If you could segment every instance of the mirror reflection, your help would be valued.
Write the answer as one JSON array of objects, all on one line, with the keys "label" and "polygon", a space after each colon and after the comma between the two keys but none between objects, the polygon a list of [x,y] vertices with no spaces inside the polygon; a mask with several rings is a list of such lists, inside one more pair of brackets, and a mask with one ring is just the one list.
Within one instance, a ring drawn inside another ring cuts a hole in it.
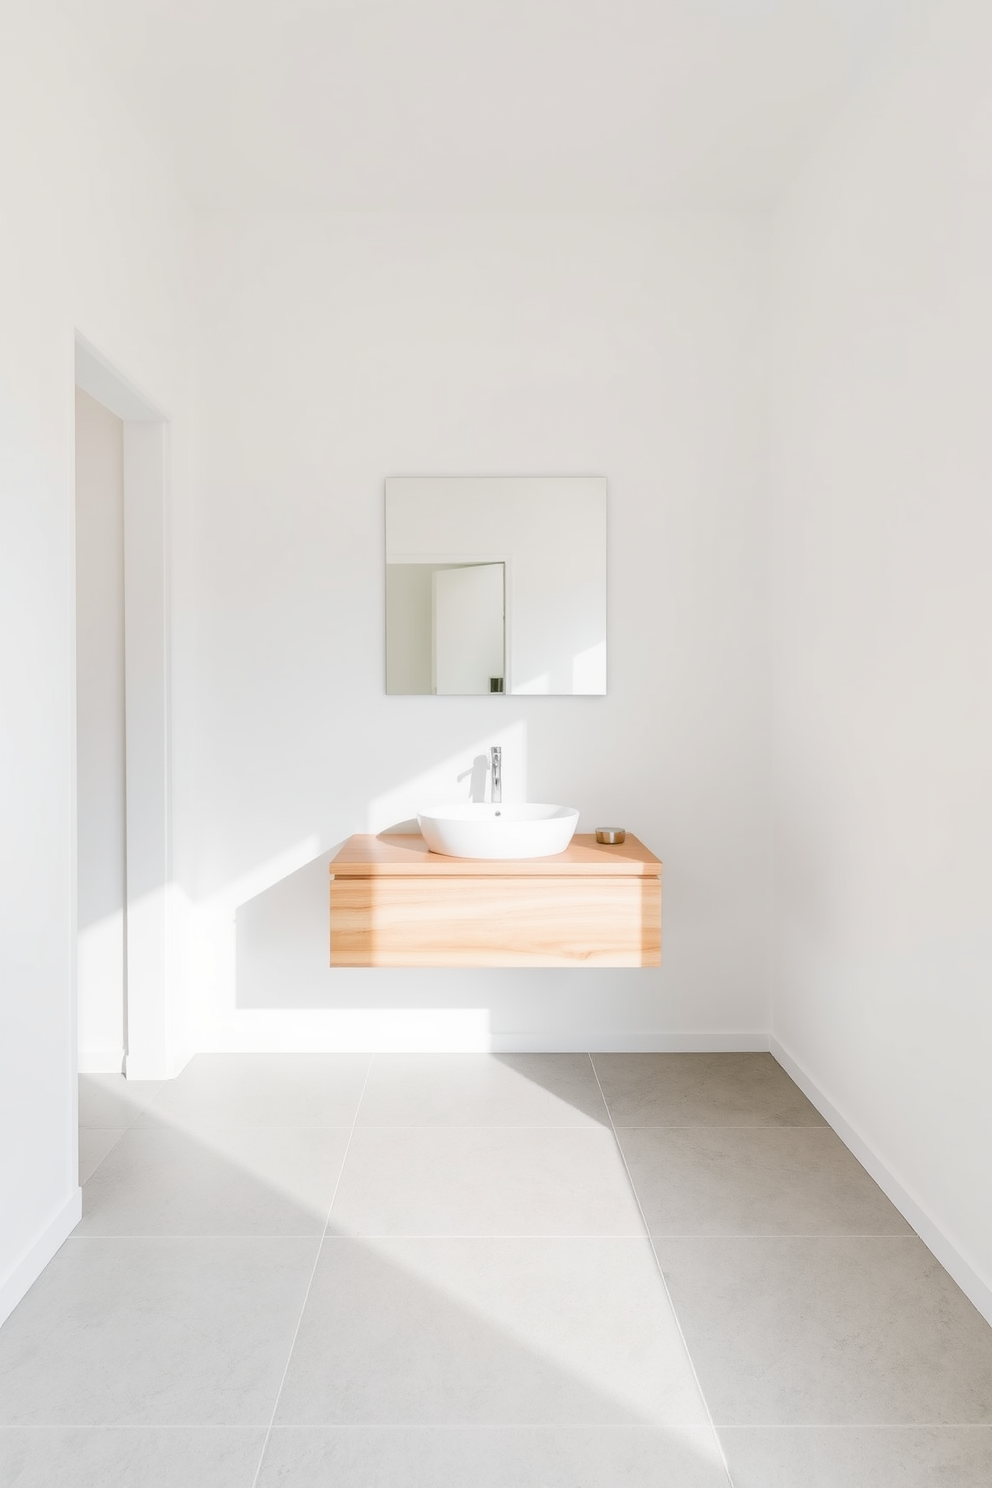
[{"label": "mirror reflection", "polygon": [[606,690],[606,481],[600,477],[401,477],[386,481],[386,692],[393,694],[604,694]]}]

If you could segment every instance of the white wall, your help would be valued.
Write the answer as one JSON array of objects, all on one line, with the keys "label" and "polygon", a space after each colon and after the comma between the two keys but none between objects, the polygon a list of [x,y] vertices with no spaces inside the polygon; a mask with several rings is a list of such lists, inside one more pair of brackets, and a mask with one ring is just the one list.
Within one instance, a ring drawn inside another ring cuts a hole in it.
[{"label": "white wall", "polygon": [[0,969],[0,1148],[0,1317],[4,1316],[65,1236],[78,1214],[75,1088],[76,1035],[72,992],[74,943],[73,332],[76,326],[175,419],[174,478],[181,485],[187,460],[188,218],[104,80],[87,65],[84,40],[69,31],[57,6],[38,0],[29,6],[6,6],[0,61],[0,390],[0,683],[4,721],[0,736],[0,900],[3,905]]},{"label": "white wall", "polygon": [[[196,730],[176,733],[176,767],[187,808],[176,820],[176,861],[198,922],[189,983],[201,1015],[196,1040],[209,1047],[602,1047],[765,1039],[767,1026],[768,854],[760,484],[767,241],[763,223],[742,217],[221,216],[203,219],[194,624],[175,669],[195,692]],[[409,819],[423,798],[469,797],[473,759],[502,742],[506,795],[578,804],[584,829],[625,822],[665,858],[664,965],[660,972],[431,973],[328,970],[327,855],[348,836]],[[383,688],[383,479],[390,473],[574,472],[602,472],[609,480],[610,694],[606,697],[387,698]]]},{"label": "white wall", "polygon": [[122,1071],[124,1048],[125,918],[124,608],[124,425],[120,419],[77,386],[75,396],[76,747],[77,751],[77,1021],[80,1069],[97,1072]]},{"label": "white wall", "polygon": [[946,0],[921,20],[885,76],[833,135],[807,173],[780,226],[781,332],[773,523],[774,635],[776,644],[777,960],[773,1033],[893,1178],[936,1245],[988,1313],[992,1299],[992,1190],[987,1179],[992,1118],[992,768],[992,98],[988,86],[992,9],[978,0]]}]

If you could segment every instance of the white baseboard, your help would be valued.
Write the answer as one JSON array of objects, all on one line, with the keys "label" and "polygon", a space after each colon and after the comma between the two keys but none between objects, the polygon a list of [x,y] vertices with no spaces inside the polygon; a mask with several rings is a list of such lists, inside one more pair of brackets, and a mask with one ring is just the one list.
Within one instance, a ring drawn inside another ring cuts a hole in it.
[{"label": "white baseboard", "polygon": [[159,1081],[172,1078],[177,1072],[167,1058],[156,1055],[150,1059],[137,1057],[129,1054],[124,1059],[124,1074],[127,1079],[135,1081],[155,1080]]},{"label": "white baseboard", "polygon": [[153,1052],[151,1057],[125,1054],[123,1070],[126,1078],[133,1081],[157,1081],[170,1080],[178,1076],[195,1052],[185,1047],[180,1050]]},{"label": "white baseboard", "polygon": [[657,1052],[689,1053],[700,1052],[767,1052],[769,1047],[768,1034],[763,1032],[691,1033],[644,1032],[617,1033],[580,1032],[576,1034],[537,1033],[531,1032],[490,1034],[490,1052],[497,1053],[555,1052],[624,1053]]},{"label": "white baseboard", "polygon": [[[244,1019],[237,1024],[220,1025],[202,1040],[198,1053],[481,1053],[574,1052],[589,1053],[668,1052],[768,1052],[768,1035],[766,1031],[625,1032],[588,1030],[491,1032],[484,1028],[449,1029],[445,1026],[384,1030],[381,1039],[366,1025],[352,1031],[320,1025],[317,1021],[301,1021],[295,1028],[284,1021],[277,1025]],[[127,1075],[134,1076],[129,1058]],[[142,1078],[163,1078],[158,1073]]]},{"label": "white baseboard", "polygon": [[0,1325],[5,1321],[59,1249],[81,1218],[81,1188],[77,1187],[69,1199],[0,1285]]},{"label": "white baseboard", "polygon": [[944,1268],[987,1321],[992,1325],[992,1288],[960,1253],[928,1213],[889,1170],[870,1145],[817,1085],[800,1062],[772,1035],[769,1041],[770,1052],[799,1087],[912,1227]]},{"label": "white baseboard", "polygon": [[78,1053],[78,1072],[84,1074],[121,1074],[124,1066],[124,1050],[119,1048],[110,1050],[102,1049],[89,1050],[81,1048]]}]

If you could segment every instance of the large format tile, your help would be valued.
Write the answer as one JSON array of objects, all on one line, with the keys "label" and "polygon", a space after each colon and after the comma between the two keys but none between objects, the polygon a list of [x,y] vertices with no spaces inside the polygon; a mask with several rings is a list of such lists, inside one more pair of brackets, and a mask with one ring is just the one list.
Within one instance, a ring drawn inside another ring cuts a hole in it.
[{"label": "large format tile", "polygon": [[576,1126],[609,1123],[606,1109],[588,1055],[531,1053],[518,1055],[452,1054],[426,1055],[375,1055],[358,1117],[358,1125],[441,1125]]},{"label": "large format tile", "polygon": [[658,1239],[656,1244],[699,1379],[717,1425],[958,1424],[992,1422],[992,1331],[919,1239],[878,1237],[782,1238]]},{"label": "large format tile", "polygon": [[604,1488],[622,1484],[626,1488],[729,1488],[718,1441],[711,1428],[663,1428],[476,1427],[400,1428],[276,1428],[269,1439],[257,1488],[397,1488],[545,1488]]},{"label": "large format tile", "polygon": [[80,1127],[78,1132],[79,1162],[79,1184],[86,1184],[123,1134],[123,1130],[115,1128],[92,1128]]},{"label": "large format tile", "polygon": [[698,1127],[684,1128],[640,1127],[616,1130],[649,1230],[657,1235],[726,1234],[913,1234],[912,1229],[829,1127]]},{"label": "large format tile", "polygon": [[797,1126],[825,1125],[824,1120],[772,1056],[764,1053],[712,1053],[595,1054],[593,1060],[613,1121],[618,1126],[747,1126],[752,1125]]},{"label": "large format tile", "polygon": [[278,1422],[287,1425],[384,1424],[619,1424],[704,1425],[707,1417],[647,1239],[551,1239],[547,1240],[451,1239],[326,1240],[324,1244],[280,1401]]},{"label": "large format tile", "polygon": [[350,1234],[465,1235],[574,1235],[579,1234],[644,1235],[643,1224],[612,1132],[602,1128],[368,1128],[355,1130],[330,1218],[330,1229]]},{"label": "large format tile", "polygon": [[142,1428],[0,1428],[0,1484],[5,1488],[251,1488],[265,1437],[264,1429],[146,1427]]},{"label": "large format tile", "polygon": [[315,1240],[229,1239],[68,1240],[0,1331],[0,1425],[268,1424],[317,1252]]},{"label": "large format tile", "polygon": [[168,1127],[136,1127],[126,1132],[84,1189],[83,1218],[75,1233],[81,1235],[318,1235],[323,1229],[349,1138],[348,1130],[324,1128],[212,1128],[195,1137]]},{"label": "large format tile", "polygon": [[131,1081],[118,1074],[91,1075],[81,1073],[78,1078],[78,1115],[80,1127],[125,1129],[133,1123],[161,1088],[162,1081]]},{"label": "large format tile", "polygon": [[174,1081],[165,1082],[148,1110],[140,1119],[141,1126],[165,1121],[192,1132],[216,1126],[249,1126],[344,1127],[352,1125],[369,1068],[369,1056],[301,1054],[225,1055],[197,1055]]},{"label": "large format tile", "polygon": [[735,1488],[857,1488],[988,1488],[992,1481],[992,1427],[874,1427],[806,1428],[731,1428],[720,1431]]}]

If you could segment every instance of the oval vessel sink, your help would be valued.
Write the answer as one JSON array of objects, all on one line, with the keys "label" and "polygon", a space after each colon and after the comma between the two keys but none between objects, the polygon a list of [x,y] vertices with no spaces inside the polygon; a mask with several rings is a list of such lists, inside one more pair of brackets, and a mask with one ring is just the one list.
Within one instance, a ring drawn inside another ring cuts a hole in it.
[{"label": "oval vessel sink", "polygon": [[418,814],[418,823],[430,851],[452,857],[478,859],[512,859],[551,856],[565,851],[578,824],[578,809],[547,804],[507,804],[484,803],[431,807]]}]

